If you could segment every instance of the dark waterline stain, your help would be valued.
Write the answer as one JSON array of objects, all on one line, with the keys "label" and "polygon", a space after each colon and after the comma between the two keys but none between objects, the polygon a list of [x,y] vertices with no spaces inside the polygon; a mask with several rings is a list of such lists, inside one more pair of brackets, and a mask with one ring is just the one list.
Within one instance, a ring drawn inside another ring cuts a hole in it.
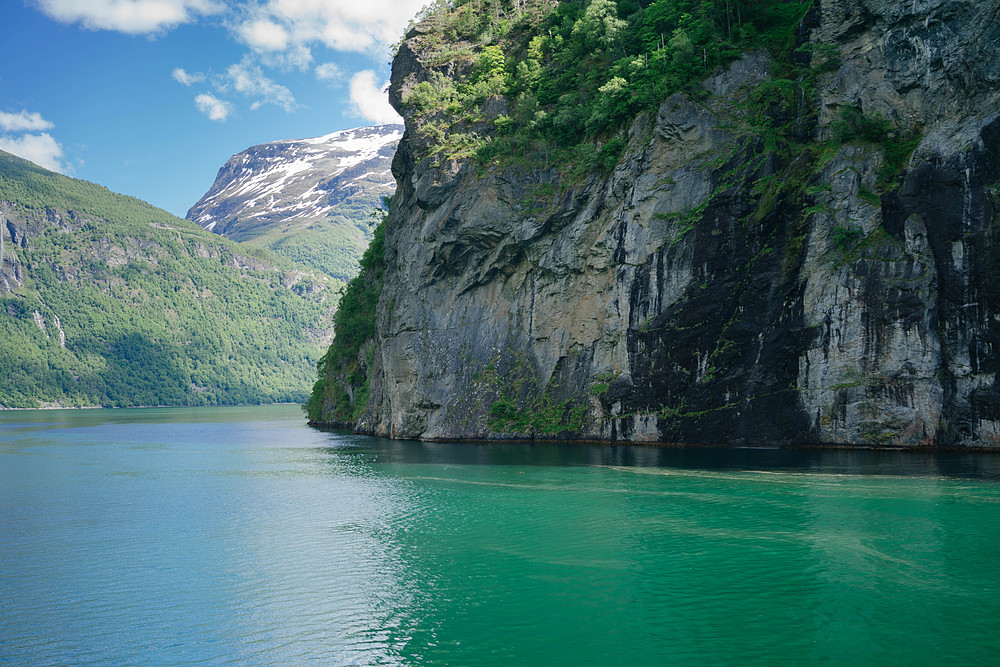
[{"label": "dark waterline stain", "polygon": [[877,475],[923,477],[950,477],[1000,481],[1000,452],[982,451],[960,452],[931,452],[825,449],[800,449],[708,447],[665,447],[634,445],[603,445],[540,443],[428,442],[380,439],[338,431],[338,446],[327,451],[334,453],[347,446],[362,451],[379,461],[401,463],[521,466],[570,466],[574,465],[681,468],[685,469],[789,471],[852,475]]}]

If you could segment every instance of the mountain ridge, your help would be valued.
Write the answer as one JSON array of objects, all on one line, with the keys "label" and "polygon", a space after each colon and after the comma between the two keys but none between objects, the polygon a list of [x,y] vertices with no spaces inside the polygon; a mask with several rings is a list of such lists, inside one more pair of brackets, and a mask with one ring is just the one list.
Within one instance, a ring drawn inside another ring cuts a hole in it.
[{"label": "mountain ridge", "polygon": [[264,247],[277,254],[323,271],[332,277],[345,282],[356,274],[358,261],[371,236],[369,216],[384,196],[391,195],[396,186],[389,165],[403,128],[397,124],[343,130],[314,138],[275,141],[250,147],[233,156],[221,167],[213,184],[203,197],[189,209],[186,218],[213,232],[240,242]]}]

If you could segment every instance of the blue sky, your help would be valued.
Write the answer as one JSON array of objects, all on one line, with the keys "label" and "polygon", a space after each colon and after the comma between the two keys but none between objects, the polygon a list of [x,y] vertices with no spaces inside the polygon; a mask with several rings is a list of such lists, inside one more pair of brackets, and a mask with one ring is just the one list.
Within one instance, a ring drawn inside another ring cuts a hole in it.
[{"label": "blue sky", "polygon": [[347,128],[398,121],[382,93],[388,78],[390,47],[426,0],[262,0],[236,3],[231,0],[14,0],[0,4],[0,148],[50,168],[145,200],[180,216],[210,187],[219,168],[232,155],[252,145],[277,140],[318,136]]}]

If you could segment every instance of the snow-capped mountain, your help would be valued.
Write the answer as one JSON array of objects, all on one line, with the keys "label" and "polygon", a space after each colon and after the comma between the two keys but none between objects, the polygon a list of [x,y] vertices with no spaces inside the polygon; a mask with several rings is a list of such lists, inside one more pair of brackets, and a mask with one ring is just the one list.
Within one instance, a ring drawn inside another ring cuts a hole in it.
[{"label": "snow-capped mountain", "polygon": [[320,269],[338,278],[347,279],[357,271],[357,262],[370,236],[369,214],[380,204],[381,197],[394,191],[395,183],[390,170],[391,160],[403,131],[403,125],[386,125],[341,131],[311,139],[277,141],[252,147],[233,156],[219,171],[212,187],[187,213],[187,218],[214,232],[236,240],[265,246],[275,252]]}]

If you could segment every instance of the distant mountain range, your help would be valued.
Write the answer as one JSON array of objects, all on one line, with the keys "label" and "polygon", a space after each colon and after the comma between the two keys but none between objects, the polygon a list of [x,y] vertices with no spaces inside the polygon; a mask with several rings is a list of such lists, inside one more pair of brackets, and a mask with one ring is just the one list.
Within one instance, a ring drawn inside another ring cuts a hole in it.
[{"label": "distant mountain range", "polygon": [[208,230],[236,241],[264,247],[278,255],[317,269],[338,280],[347,281],[357,273],[359,259],[371,237],[370,213],[396,188],[390,167],[396,146],[403,133],[403,125],[385,125],[342,131],[311,139],[278,141],[251,147],[231,157],[220,170],[212,187],[187,213],[187,218]]},{"label": "distant mountain range", "polygon": [[315,364],[330,336],[334,280],[257,247],[240,245],[132,197],[116,194],[98,185],[62,176],[0,151],[0,407],[198,405],[303,401],[315,379]]}]

